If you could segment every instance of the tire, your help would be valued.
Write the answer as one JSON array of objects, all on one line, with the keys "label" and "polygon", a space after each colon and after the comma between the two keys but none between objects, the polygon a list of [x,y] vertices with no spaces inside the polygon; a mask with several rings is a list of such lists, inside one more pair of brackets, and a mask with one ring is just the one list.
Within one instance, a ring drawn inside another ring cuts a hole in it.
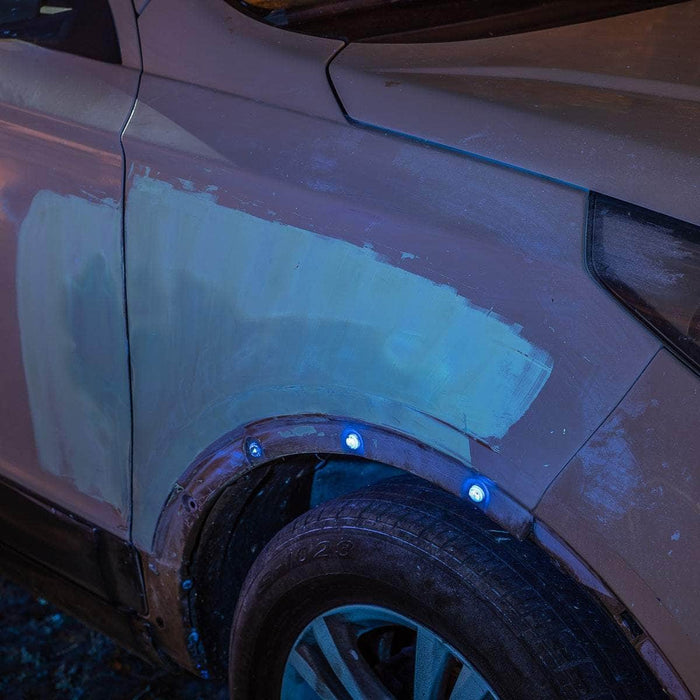
[{"label": "tire", "polygon": [[[309,625],[327,624],[348,610],[383,610],[409,621],[403,627],[391,628],[391,641],[399,637],[405,664],[415,663],[417,634],[410,629],[426,630],[454,653],[450,662],[472,667],[484,688],[502,699],[595,698],[661,699],[665,695],[610,617],[585,590],[561,572],[542,551],[499,530],[478,510],[455,497],[412,477],[399,477],[317,507],[290,523],[268,543],[248,574],[235,612],[231,634],[229,673],[232,700],[271,700],[281,697],[281,687],[291,670],[286,661],[296,659],[300,650],[308,654]],[[411,668],[396,682],[399,671],[392,667],[390,681],[365,635],[352,653],[382,681],[371,691],[338,692],[330,697],[413,697]],[[430,697],[451,697],[443,678],[443,691]],[[485,689],[484,694],[458,695],[467,698],[491,697]],[[286,692],[286,697],[317,697]]]}]

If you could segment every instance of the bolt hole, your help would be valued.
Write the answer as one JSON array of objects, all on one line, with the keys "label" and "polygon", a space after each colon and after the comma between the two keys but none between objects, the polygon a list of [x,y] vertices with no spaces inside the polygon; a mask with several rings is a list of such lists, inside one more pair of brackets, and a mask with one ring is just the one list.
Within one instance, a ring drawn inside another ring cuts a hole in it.
[{"label": "bolt hole", "polygon": [[163,619],[159,616],[160,617],[156,617],[156,623],[159,628],[164,628],[164,623]]},{"label": "bolt hole", "polygon": [[182,498],[182,502],[185,507],[191,511],[195,511],[197,508],[197,504],[195,500],[188,494],[183,494]]}]

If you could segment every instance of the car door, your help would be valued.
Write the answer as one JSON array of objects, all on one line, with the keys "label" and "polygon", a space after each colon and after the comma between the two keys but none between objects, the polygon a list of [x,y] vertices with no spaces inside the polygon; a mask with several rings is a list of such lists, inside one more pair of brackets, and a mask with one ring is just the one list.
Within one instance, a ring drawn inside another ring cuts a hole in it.
[{"label": "car door", "polygon": [[139,74],[139,58],[134,13],[128,0],[85,2],[31,3],[16,1],[4,14],[0,28],[0,329],[0,476],[100,527],[126,538],[128,533],[130,498],[130,401],[122,251],[123,160],[120,136],[135,101]]}]

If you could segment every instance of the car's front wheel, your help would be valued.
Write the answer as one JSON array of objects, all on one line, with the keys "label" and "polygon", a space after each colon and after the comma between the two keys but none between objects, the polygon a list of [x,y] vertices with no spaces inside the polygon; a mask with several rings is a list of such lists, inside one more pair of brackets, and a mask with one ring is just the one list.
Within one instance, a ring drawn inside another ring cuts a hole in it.
[{"label": "car's front wheel", "polygon": [[230,654],[231,698],[255,700],[424,698],[470,700],[489,698],[662,698],[659,687],[606,613],[531,543],[520,542],[496,528],[481,513],[456,498],[418,480],[404,477],[390,480],[309,511],[278,533],[263,551],[246,579],[234,616]]}]

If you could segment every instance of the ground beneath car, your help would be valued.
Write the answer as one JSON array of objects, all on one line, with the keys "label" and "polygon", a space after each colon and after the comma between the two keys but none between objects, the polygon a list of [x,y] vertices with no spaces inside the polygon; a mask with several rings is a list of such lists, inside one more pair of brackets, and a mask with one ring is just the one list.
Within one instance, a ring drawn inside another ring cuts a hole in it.
[{"label": "ground beneath car", "polygon": [[24,589],[0,578],[0,697],[4,700],[32,700],[36,699],[69,700],[226,700],[228,695],[224,684],[201,681],[187,674],[170,674],[145,662],[120,648],[105,636],[91,630],[45,601],[37,598]]}]

